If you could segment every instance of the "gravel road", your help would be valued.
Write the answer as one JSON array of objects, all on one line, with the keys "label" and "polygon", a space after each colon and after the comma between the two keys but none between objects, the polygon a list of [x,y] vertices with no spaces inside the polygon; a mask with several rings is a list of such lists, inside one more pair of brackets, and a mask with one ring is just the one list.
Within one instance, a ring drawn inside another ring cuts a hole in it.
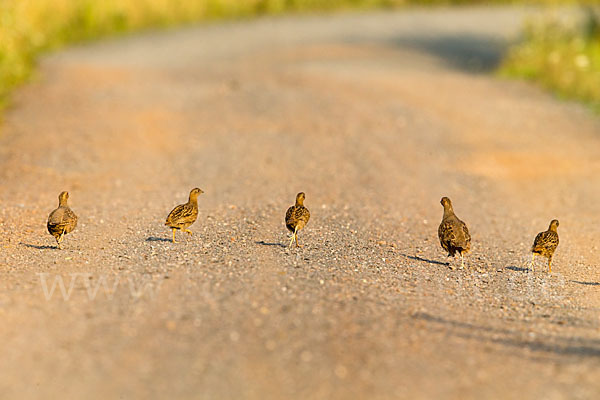
[{"label": "gravel road", "polygon": [[[600,397],[600,201],[600,120],[581,106],[564,103],[529,85],[491,76],[508,42],[517,34],[526,10],[471,9],[292,17],[209,25],[138,36],[74,48],[44,58],[35,80],[15,94],[13,105],[5,114],[0,141],[0,398],[5,399],[393,399],[484,399],[488,398],[589,399]],[[468,270],[452,269],[436,238],[444,194],[452,199],[457,215],[469,225],[473,239]],[[163,219],[196,186],[204,189],[193,237],[173,245]],[[560,219],[560,242],[550,276],[539,258],[536,272],[526,272],[532,238],[554,218]],[[80,218],[78,226],[58,251],[44,224],[62,189],[70,192],[70,205]],[[288,250],[283,217],[298,191],[304,191],[312,219],[299,236],[304,248]]]}]

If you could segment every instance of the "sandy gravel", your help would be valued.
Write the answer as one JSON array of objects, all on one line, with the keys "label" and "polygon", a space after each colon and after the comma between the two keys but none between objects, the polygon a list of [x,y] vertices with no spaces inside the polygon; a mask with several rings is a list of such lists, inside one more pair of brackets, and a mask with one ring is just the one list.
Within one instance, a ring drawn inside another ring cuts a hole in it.
[{"label": "sandy gravel", "polygon": [[[467,9],[272,19],[216,25],[141,36],[71,49],[44,59],[37,78],[18,93],[4,120],[0,142],[0,399],[167,399],[484,399],[488,398],[589,399],[600,397],[600,279],[598,241],[600,233],[600,120],[582,107],[561,102],[526,84],[500,80],[489,75],[507,41],[517,33],[524,11]],[[436,238],[443,194],[453,199],[457,215],[469,224],[473,238],[470,271],[451,270]],[[204,190],[193,238],[173,245],[163,223],[168,212],[196,186]],[[554,218],[560,219],[560,243],[552,274],[525,272],[532,238]],[[80,216],[77,230],[65,238],[63,251],[57,251],[44,223],[61,190],[69,190],[72,209]],[[313,216],[300,237],[304,248],[288,251],[283,216],[301,189]],[[61,279],[69,296],[43,292]]]}]

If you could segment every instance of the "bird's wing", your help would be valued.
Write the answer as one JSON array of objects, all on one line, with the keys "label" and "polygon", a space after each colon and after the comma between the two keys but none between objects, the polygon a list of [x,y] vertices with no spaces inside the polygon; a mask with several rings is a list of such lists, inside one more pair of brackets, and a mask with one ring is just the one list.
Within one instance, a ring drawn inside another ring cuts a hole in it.
[{"label": "bird's wing", "polygon": [[175,207],[168,215],[166,220],[166,224],[174,223],[179,222],[179,221],[186,213],[185,209],[186,204],[182,204]]},{"label": "bird's wing", "polygon": [[438,230],[438,234],[441,242],[452,242],[456,240],[456,234],[454,224],[449,220],[443,220]]},{"label": "bird's wing", "polygon": [[540,245],[547,249],[553,250],[557,247],[558,243],[558,236],[555,232],[549,231],[547,231],[542,233],[541,241]]},{"label": "bird's wing", "polygon": [[546,232],[541,232],[537,234],[534,240],[534,242],[532,246],[532,251],[537,247],[541,246],[539,245],[544,241],[542,240],[543,234]]},{"label": "bird's wing", "polygon": [[468,230],[467,226],[464,222],[459,220],[459,221],[461,225],[461,230],[464,237],[465,245],[465,250],[469,250],[470,246],[471,238],[471,236]]},{"label": "bird's wing", "polygon": [[310,218],[310,214],[309,210],[306,207],[302,206],[297,208],[295,214],[295,218],[298,220],[302,220],[306,224]]},{"label": "bird's wing", "polygon": [[60,207],[51,212],[48,218],[48,225],[54,225],[52,226],[64,224],[63,223],[63,222],[65,218],[65,209],[64,207]]},{"label": "bird's wing", "polygon": [[67,207],[65,210],[64,216],[64,220],[68,226],[68,230],[69,232],[73,230],[76,227],[78,219],[77,215],[69,208]]},{"label": "bird's wing", "polygon": [[58,208],[51,213],[48,218],[47,227],[50,233],[54,234],[57,233],[69,233],[74,230],[77,224],[77,217],[71,209],[63,206]]},{"label": "bird's wing", "polygon": [[465,251],[469,251],[471,238],[466,224],[457,218],[454,217],[443,220],[438,230],[438,233],[441,243],[444,248],[449,244],[453,247],[460,248]]},{"label": "bird's wing", "polygon": [[295,221],[295,211],[296,207],[295,206],[291,206],[286,212],[285,221],[287,225],[293,224]]}]

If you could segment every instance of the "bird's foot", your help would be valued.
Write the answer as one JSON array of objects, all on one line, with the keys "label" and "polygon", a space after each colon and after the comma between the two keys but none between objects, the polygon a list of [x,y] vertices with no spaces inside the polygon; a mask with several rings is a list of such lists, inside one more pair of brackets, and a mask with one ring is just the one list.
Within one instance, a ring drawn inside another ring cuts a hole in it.
[{"label": "bird's foot", "polygon": [[291,248],[293,243],[294,243],[295,237],[295,236],[293,233],[292,236],[291,236],[288,248]]}]

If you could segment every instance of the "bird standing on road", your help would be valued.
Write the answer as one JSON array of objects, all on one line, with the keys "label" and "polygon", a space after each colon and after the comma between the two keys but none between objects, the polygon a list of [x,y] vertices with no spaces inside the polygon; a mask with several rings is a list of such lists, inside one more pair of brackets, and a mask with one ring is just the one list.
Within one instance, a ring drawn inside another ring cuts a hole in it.
[{"label": "bird standing on road", "polygon": [[463,253],[466,253],[470,251],[470,247],[471,237],[466,224],[457,217],[454,212],[451,201],[448,197],[443,197],[441,200],[441,205],[443,206],[444,210],[442,221],[438,229],[438,234],[442,248],[448,252],[448,256],[454,256],[457,251],[461,257],[461,265],[464,269],[464,264]]},{"label": "bird standing on road", "polygon": [[197,201],[198,195],[204,193],[201,189],[195,188],[190,191],[189,198],[187,203],[176,206],[169,214],[164,225],[171,227],[173,233],[172,242],[176,244],[175,235],[176,230],[182,230],[192,236],[192,231],[186,229],[196,221],[198,214],[198,203]]},{"label": "bird standing on road", "polygon": [[75,214],[69,207],[67,202],[69,197],[68,191],[64,191],[59,194],[59,206],[49,214],[47,225],[48,232],[57,240],[57,248],[61,249],[61,243],[65,235],[73,231],[76,227],[78,218]]},{"label": "bird standing on road", "polygon": [[289,208],[286,213],[285,220],[286,225],[287,229],[291,231],[292,235],[290,240],[289,247],[291,247],[295,239],[296,247],[301,247],[298,242],[298,238],[297,233],[308,223],[310,216],[310,212],[304,205],[305,193],[303,192],[297,193],[295,205]]},{"label": "bird standing on road", "polygon": [[538,233],[534,240],[534,242],[531,250],[532,254],[531,269],[533,270],[536,255],[541,255],[548,258],[548,272],[551,273],[551,263],[553,255],[559,243],[559,237],[557,231],[559,224],[559,220],[553,219],[550,223],[548,230]]}]

